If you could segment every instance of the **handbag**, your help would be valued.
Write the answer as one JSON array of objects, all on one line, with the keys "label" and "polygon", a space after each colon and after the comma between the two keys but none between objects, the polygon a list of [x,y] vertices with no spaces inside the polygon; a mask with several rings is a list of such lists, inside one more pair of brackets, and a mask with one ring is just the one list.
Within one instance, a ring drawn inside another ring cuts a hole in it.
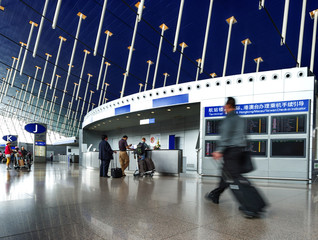
[{"label": "handbag", "polygon": [[251,155],[249,151],[243,151],[241,156],[241,160],[240,169],[241,167],[240,173],[248,173],[254,170],[254,167],[252,162]]}]

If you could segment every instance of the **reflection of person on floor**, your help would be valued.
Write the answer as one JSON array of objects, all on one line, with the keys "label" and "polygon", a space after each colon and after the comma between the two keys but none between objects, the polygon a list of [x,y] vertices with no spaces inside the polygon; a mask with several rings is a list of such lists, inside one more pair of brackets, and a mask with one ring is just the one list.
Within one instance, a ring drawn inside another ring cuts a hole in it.
[{"label": "reflection of person on floor", "polygon": [[128,145],[127,142],[128,136],[124,135],[120,141],[119,142],[119,149],[120,151],[119,156],[119,160],[121,167],[123,176],[126,176],[124,171],[129,165],[129,157],[126,150],[131,149],[129,148],[133,145],[132,144]]},{"label": "reflection of person on floor", "polygon": [[50,156],[51,163],[53,163],[53,153],[51,153]]},{"label": "reflection of person on floor", "polygon": [[115,151],[113,151],[110,145],[107,140],[109,140],[108,139],[107,135],[103,135],[102,138],[102,140],[99,145],[99,159],[101,160],[100,171],[100,177],[104,177],[108,178],[111,176],[108,176],[108,171],[110,162],[113,158],[113,153],[118,153]]},{"label": "reflection of person on floor", "polygon": [[10,163],[12,151],[11,147],[11,143],[9,140],[6,144],[5,150],[5,154],[7,159],[6,167],[7,165],[7,170],[10,170],[11,169],[9,165]]}]

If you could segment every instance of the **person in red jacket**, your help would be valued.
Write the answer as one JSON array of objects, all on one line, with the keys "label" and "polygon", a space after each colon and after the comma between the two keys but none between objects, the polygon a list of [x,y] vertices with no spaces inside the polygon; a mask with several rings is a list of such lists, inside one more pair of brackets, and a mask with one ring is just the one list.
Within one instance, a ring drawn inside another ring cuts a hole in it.
[{"label": "person in red jacket", "polygon": [[10,170],[11,168],[9,166],[11,158],[12,151],[11,147],[11,143],[9,140],[6,144],[5,150],[5,154],[7,159],[6,167],[7,165],[7,170]]}]

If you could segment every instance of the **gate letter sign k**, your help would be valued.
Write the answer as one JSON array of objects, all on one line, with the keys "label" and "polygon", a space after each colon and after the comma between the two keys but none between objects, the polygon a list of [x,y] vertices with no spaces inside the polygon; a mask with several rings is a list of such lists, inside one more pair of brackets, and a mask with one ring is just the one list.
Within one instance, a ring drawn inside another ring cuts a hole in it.
[{"label": "gate letter sign k", "polygon": [[13,136],[9,135],[7,137],[7,141],[13,142],[11,141],[14,141],[10,138]]}]

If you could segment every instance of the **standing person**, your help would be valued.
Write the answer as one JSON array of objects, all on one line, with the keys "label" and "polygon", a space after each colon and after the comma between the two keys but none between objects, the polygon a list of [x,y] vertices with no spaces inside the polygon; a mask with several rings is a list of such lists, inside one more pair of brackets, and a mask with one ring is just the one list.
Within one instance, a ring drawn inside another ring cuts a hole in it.
[{"label": "standing person", "polygon": [[7,165],[7,170],[10,170],[11,168],[9,166],[11,158],[12,151],[11,147],[11,143],[9,140],[6,144],[5,150],[5,154],[7,159],[6,167]]},{"label": "standing person", "polygon": [[119,155],[119,160],[122,170],[123,177],[124,176],[126,176],[124,172],[125,170],[129,165],[129,157],[126,150],[130,149],[131,145],[132,144],[128,145],[127,142],[128,136],[124,135],[120,141],[119,142],[119,148],[120,152]]},{"label": "standing person", "polygon": [[101,160],[100,171],[100,177],[104,177],[108,178],[111,176],[108,176],[108,171],[110,162],[113,158],[113,153],[116,153],[116,151],[113,151],[110,145],[107,140],[109,140],[108,139],[107,135],[103,135],[102,138],[102,140],[99,145],[99,159]]},{"label": "standing person", "polygon": [[138,146],[141,145],[141,152],[139,156],[140,161],[141,160],[145,160],[146,156],[146,150],[151,148],[146,144],[146,138],[143,137],[141,142],[137,145],[137,150],[138,148]]},{"label": "standing person", "polygon": [[51,153],[50,156],[51,163],[53,163],[53,153]]}]

